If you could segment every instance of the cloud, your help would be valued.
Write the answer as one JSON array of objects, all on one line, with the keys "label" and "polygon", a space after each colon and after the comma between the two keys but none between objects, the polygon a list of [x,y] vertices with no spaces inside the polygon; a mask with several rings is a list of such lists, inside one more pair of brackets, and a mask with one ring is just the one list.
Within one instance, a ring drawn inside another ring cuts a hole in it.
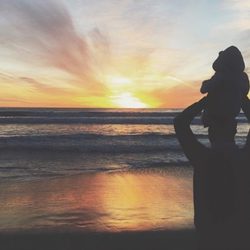
[{"label": "cloud", "polygon": [[[143,1],[127,0],[118,2],[114,0],[91,1],[83,0],[0,0],[0,78],[2,85],[12,82],[1,92],[5,92],[12,97],[14,92],[24,98],[32,98],[36,103],[39,96],[46,102],[45,98],[58,99],[68,98],[68,103],[78,100],[84,105],[89,103],[93,106],[109,103],[111,95],[128,91],[145,96],[145,100],[152,98],[158,99],[161,106],[183,106],[193,101],[199,94],[199,86],[190,79],[205,78],[213,74],[211,66],[219,51],[233,44],[239,47],[242,51],[247,64],[250,58],[249,52],[249,1],[232,0],[216,1],[177,1],[147,0]],[[111,80],[116,77],[127,78],[131,80],[131,84],[122,86]]]},{"label": "cloud", "polygon": [[12,75],[0,72],[0,79],[6,81],[12,81],[17,79],[13,76]]},{"label": "cloud", "polygon": [[[73,21],[68,11],[60,1],[52,0],[14,0],[10,1],[6,0],[1,0],[0,5],[0,43],[4,46],[9,48],[19,56],[19,60],[27,60],[32,63],[49,67],[53,67],[68,73],[80,80],[74,82],[85,88],[105,88],[95,77],[93,65],[93,58],[86,38],[80,36],[74,26]],[[105,39],[101,35],[100,31],[96,30],[96,45],[99,38],[101,45]]]},{"label": "cloud", "polygon": [[164,88],[158,88],[149,92],[150,95],[154,97],[159,102],[158,107],[161,108],[182,108],[192,104],[194,102],[198,100],[202,97],[199,91],[201,81],[194,81],[196,82],[184,83],[175,86],[168,89]]},{"label": "cloud", "polygon": [[66,96],[74,94],[76,94],[76,91],[71,90],[73,89],[68,89],[56,87],[46,84],[43,83],[39,81],[29,77],[20,77],[20,78],[16,80],[19,80],[19,82],[23,82],[27,84],[31,87],[31,91],[36,91],[41,92],[52,95],[53,94]]},{"label": "cloud", "polygon": [[19,86],[24,84],[28,84],[30,88],[30,91],[36,91],[44,93],[51,95],[52,94],[58,94],[69,95],[76,94],[77,92],[71,88],[67,88],[57,87],[47,84],[37,80],[30,77],[20,77],[13,75],[0,72],[0,80],[1,82],[10,83],[19,83]]},{"label": "cloud", "polygon": [[250,1],[248,0],[244,1],[238,0],[224,0],[223,3],[225,10],[229,10],[230,12],[230,17],[228,20],[228,24],[224,23],[224,28],[236,30],[234,31],[238,32],[248,30],[250,29],[249,10],[250,12]]},{"label": "cloud", "polygon": [[15,107],[16,105],[14,104],[18,104],[20,106],[27,106],[32,105],[32,102],[30,102],[26,100],[19,97],[17,98],[5,98],[1,97],[0,101],[0,105],[5,107],[9,107],[13,105],[13,103]]}]

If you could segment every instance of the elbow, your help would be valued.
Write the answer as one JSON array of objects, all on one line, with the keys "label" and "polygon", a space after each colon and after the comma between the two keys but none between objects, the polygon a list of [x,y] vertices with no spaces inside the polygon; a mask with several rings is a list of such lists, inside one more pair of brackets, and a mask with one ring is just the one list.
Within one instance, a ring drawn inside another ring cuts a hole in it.
[{"label": "elbow", "polygon": [[204,87],[204,83],[203,83],[200,89],[200,92],[203,94],[207,93],[207,90],[205,86]]},{"label": "elbow", "polygon": [[207,92],[205,90],[201,88],[200,91],[201,94],[205,94]]}]

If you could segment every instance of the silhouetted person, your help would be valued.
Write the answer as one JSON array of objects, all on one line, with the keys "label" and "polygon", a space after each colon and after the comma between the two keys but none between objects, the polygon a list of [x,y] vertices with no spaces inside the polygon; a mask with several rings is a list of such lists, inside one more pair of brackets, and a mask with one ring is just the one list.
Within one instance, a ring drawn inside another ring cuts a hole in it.
[{"label": "silhouetted person", "polygon": [[203,81],[202,85],[200,90],[202,94],[208,93],[208,97],[207,106],[204,111],[202,119],[205,127],[208,127],[215,120],[226,120],[233,123],[235,118],[239,113],[241,109],[242,105],[242,101],[244,97],[248,95],[249,89],[249,82],[247,74],[244,72],[245,68],[245,64],[241,53],[238,48],[234,46],[230,46],[230,47],[220,52],[218,58],[214,62],[212,66],[215,72],[211,79]]},{"label": "silhouetted person", "polygon": [[[205,109],[208,101],[206,96],[198,102],[187,108],[175,118],[174,124],[177,137],[186,155],[194,169],[194,222],[198,236],[200,249],[221,249],[250,249],[249,239],[250,237],[250,184],[250,131],[248,134],[246,145],[240,149],[236,146],[234,139],[236,132],[236,123],[227,123],[219,121],[210,125],[208,132],[211,148],[206,147],[197,140],[190,127],[190,125],[195,116]],[[250,100],[245,96],[242,107],[249,122],[250,120]]]}]

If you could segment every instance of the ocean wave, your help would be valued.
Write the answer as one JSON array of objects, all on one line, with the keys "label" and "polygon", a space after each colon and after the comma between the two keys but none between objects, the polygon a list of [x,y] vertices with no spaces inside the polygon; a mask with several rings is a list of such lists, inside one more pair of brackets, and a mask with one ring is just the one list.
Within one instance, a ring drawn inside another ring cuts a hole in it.
[{"label": "ocean wave", "polygon": [[172,124],[173,122],[173,117],[139,117],[135,116],[137,117],[0,117],[0,124]]},{"label": "ocean wave", "polygon": [[[138,170],[147,171],[151,169],[162,169],[168,167],[176,167],[180,168],[190,166],[189,162],[185,156],[175,135],[174,134],[148,133],[137,135],[115,135],[83,134],[43,136],[20,136],[0,138],[0,181],[34,180],[46,178],[56,178],[60,177],[87,173],[108,172]],[[207,136],[199,133],[196,138],[204,144],[209,145]],[[243,145],[244,143],[244,138],[237,138]]]},{"label": "ocean wave", "polygon": [[154,111],[149,109],[147,110],[143,110],[139,111],[131,109],[128,111],[119,110],[111,111],[106,111],[104,110],[100,111],[100,109],[97,111],[85,111],[69,109],[55,109],[49,110],[45,109],[45,110],[41,109],[11,110],[7,109],[7,110],[0,109],[0,117],[77,117],[132,117],[161,117],[163,116],[168,117],[172,117],[176,116],[179,112],[180,111],[170,111],[166,110],[158,111]]},{"label": "ocean wave", "polygon": [[6,138],[0,138],[0,149],[28,149],[33,150],[37,149],[42,150],[65,151],[95,152],[111,153],[130,152],[153,152],[171,150],[180,150],[178,143],[174,135],[165,135],[149,133],[150,134],[138,135],[127,135],[111,136],[95,134],[81,134],[67,135],[45,136],[17,136]]},{"label": "ocean wave", "polygon": [[191,166],[181,151],[178,153],[174,152],[162,153],[159,152],[149,157],[147,153],[127,154],[114,155],[110,156],[103,154],[99,154],[98,157],[91,154],[71,154],[69,151],[68,154],[49,154],[43,151],[38,154],[24,154],[21,152],[8,154],[9,159],[4,162],[3,160],[0,167],[0,181],[33,180],[48,178],[55,178],[74,175],[90,173],[110,172],[135,171],[146,171],[157,170],[176,167],[180,168]]},{"label": "ocean wave", "polygon": [[[134,116],[136,117],[0,117],[0,124],[144,124],[148,125],[155,124],[163,124],[168,125],[173,124],[174,117],[140,117]],[[202,125],[200,118],[195,118],[191,124]],[[238,119],[238,123],[247,123],[248,121],[243,117]]]},{"label": "ocean wave", "polygon": [[[58,135],[48,136],[17,136],[0,138],[0,149],[35,150],[60,151],[82,152],[99,153],[97,152],[108,153],[136,153],[145,152],[180,151],[181,148],[174,134],[146,133],[147,134],[131,135],[117,135],[119,136],[111,135],[89,134]],[[199,133],[196,137],[207,146],[209,144],[207,136]],[[245,138],[243,137],[238,137],[237,140],[240,144],[244,144]]]}]

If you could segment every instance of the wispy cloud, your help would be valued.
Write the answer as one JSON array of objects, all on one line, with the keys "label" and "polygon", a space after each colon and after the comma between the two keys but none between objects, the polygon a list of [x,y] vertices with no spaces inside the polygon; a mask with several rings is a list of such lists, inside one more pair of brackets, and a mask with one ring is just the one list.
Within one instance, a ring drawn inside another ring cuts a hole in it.
[{"label": "wispy cloud", "polygon": [[21,77],[15,81],[19,81],[20,83],[24,83],[28,84],[31,88],[31,91],[36,92],[41,92],[46,94],[55,95],[71,96],[77,93],[76,90],[74,92],[71,88],[69,89],[62,88],[58,87],[55,87],[51,85],[43,83],[39,81],[29,77]]},{"label": "wispy cloud", "polygon": [[150,95],[154,97],[158,102],[158,107],[162,108],[166,107],[173,108],[180,108],[186,105],[198,100],[202,97],[199,91],[200,87],[200,82],[202,81],[194,81],[196,82],[191,82],[183,84],[176,85],[172,87],[167,89],[165,88],[157,88],[151,91],[150,90]]},{"label": "wispy cloud", "polygon": [[32,105],[32,102],[27,101],[26,99],[16,98],[1,98],[0,103],[2,106],[6,106],[6,107],[10,106],[14,103],[16,103],[20,105],[22,105],[22,104],[26,106],[28,103],[28,105]]},{"label": "wispy cloud", "polygon": [[[22,60],[28,60],[36,65],[42,65],[48,67],[53,67],[68,73],[72,75],[81,81],[74,81],[81,86],[87,88],[103,88],[102,84],[96,79],[93,70],[93,61],[94,59],[86,39],[78,34],[74,26],[73,20],[68,11],[60,1],[52,0],[38,0],[34,1],[28,0],[13,0],[11,1],[5,0],[0,1],[0,41],[3,46],[7,47],[16,52],[19,56],[23,56]],[[96,47],[99,39],[101,46],[104,40],[99,31],[95,43]]]},{"label": "wispy cloud", "polygon": [[[196,79],[206,78],[214,73],[211,66],[219,51],[233,44],[241,49],[247,65],[250,60],[249,50],[250,26],[249,20],[250,2],[237,0],[209,1],[179,0],[175,1],[167,0],[147,0],[143,1],[127,0],[120,1],[112,0],[69,0],[0,0],[0,80],[2,85],[11,86],[11,90],[6,87],[0,95],[14,101],[16,97],[12,93],[15,89],[20,98],[38,103],[38,98],[41,104],[45,99],[56,105],[56,101],[66,99],[68,103],[90,106],[107,106],[111,105],[110,97],[128,92],[137,97],[141,97],[145,100],[153,100],[161,106],[178,106],[187,104],[199,96],[199,84]],[[129,79],[128,84],[121,84],[120,79]]]}]

